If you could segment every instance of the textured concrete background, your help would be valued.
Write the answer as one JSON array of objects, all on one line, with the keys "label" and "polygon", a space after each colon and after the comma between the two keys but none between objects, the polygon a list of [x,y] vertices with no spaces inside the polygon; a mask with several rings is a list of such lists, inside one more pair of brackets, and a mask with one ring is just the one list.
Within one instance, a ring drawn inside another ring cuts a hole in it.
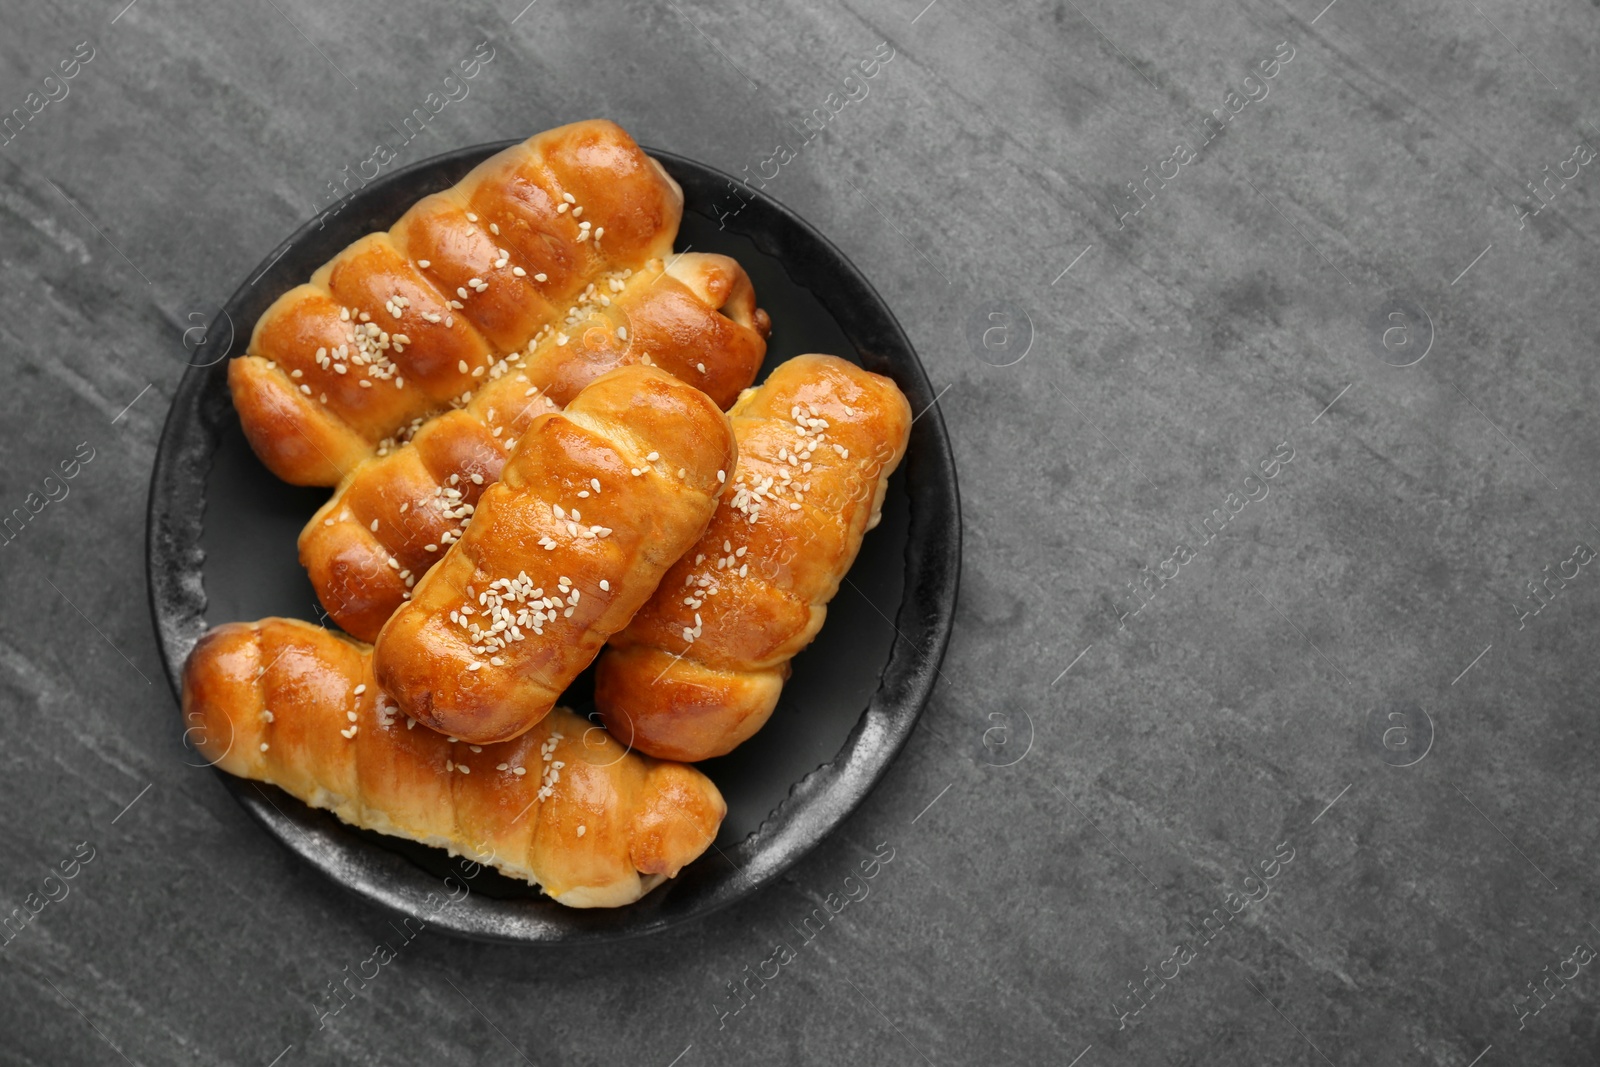
[{"label": "textured concrete background", "polygon": [[[70,489],[1,549],[0,912],[19,906],[65,861],[70,889],[0,950],[0,1062],[21,1064],[668,1063],[1497,1065],[1593,1063],[1600,1054],[1594,707],[1597,608],[1595,460],[1596,203],[1600,144],[1595,5],[1577,0],[1238,0],[980,5],[961,0],[832,0],[720,6],[697,0],[583,6],[563,0],[322,5],[293,0],[11,3],[0,18],[0,114],[62,91],[0,148],[0,505],[9,512],[80,449]],[[768,187],[834,239],[875,280],[923,355],[956,445],[968,532],[960,623],[925,721],[870,801],[780,884],[707,922],[641,943],[579,953],[534,952],[419,936],[347,1010],[317,1029],[323,990],[392,936],[385,916],[345,895],[258,831],[210,773],[187,767],[144,606],[145,485],[184,343],[243,277],[482,40],[495,57],[396,162],[600,114],[654,143],[731,171],[761,166],[780,136],[886,41],[895,56]],[[883,842],[893,861],[742,1010],[731,992]],[[86,40],[72,81],[43,81]]]}]

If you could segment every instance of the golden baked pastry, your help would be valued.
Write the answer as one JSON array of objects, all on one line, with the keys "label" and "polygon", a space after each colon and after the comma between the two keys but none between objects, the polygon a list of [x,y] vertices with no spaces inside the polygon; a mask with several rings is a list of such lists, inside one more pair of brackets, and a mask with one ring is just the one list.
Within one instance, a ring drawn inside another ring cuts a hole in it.
[{"label": "golden baked pastry", "polygon": [[466,531],[422,579],[380,632],[374,650],[376,676],[406,714],[435,729],[477,744],[510,739],[534,726],[605,644],[649,598],[667,568],[696,542],[710,520],[737,458],[728,418],[707,395],[656,368],[634,365],[609,372],[584,389],[563,412],[538,416],[523,434],[497,482],[482,493]]},{"label": "golden baked pastry", "polygon": [[632,903],[700,855],[713,841],[727,807],[715,786],[695,769],[631,753],[600,729],[562,708],[514,741],[479,747],[421,728],[399,713],[374,681],[368,647],[297,619],[221,625],[203,636],[186,662],[182,706],[188,735],[210,762],[232,775],[270,783],[352,825],[446,849],[540,886],[562,905],[604,908]]},{"label": "golden baked pastry", "polygon": [[358,239],[268,308],[255,325],[246,355],[229,364],[229,384],[246,436],[265,465],[283,480],[302,485],[333,485],[386,442],[402,435],[417,420],[461,402],[484,383],[509,354],[521,351],[566,314],[577,298],[606,271],[637,270],[670,254],[682,213],[682,189],[614,123],[596,119],[550,130],[485,160],[452,188],[419,200],[390,230]]},{"label": "golden baked pastry", "polygon": [[859,552],[865,532],[878,523],[887,482],[905,452],[912,418],[907,401],[893,382],[831,355],[802,355],[779,366],[763,385],[744,394],[730,412],[740,452],[734,482],[698,544],[671,568],[654,595],[599,658],[595,702],[607,727],[619,740],[653,756],[693,761],[727,753],[754,733],[769,719],[789,672],[789,661],[812,641],[824,622],[827,606]]}]

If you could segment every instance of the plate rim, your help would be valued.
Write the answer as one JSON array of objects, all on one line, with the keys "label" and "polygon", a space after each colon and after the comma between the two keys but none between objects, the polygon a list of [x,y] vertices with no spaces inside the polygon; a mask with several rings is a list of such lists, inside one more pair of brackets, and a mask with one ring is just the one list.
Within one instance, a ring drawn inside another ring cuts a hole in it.
[{"label": "plate rim", "polygon": [[[909,510],[903,596],[891,623],[897,631],[877,687],[835,756],[800,778],[752,832],[728,850],[710,850],[632,906],[613,909],[565,909],[538,916],[515,913],[515,902],[466,894],[457,910],[429,915],[435,929],[468,939],[538,945],[611,942],[646,936],[705,916],[761,890],[834,833],[888,773],[930,699],[956,621],[963,529],[953,449],[923,364],[891,308],[851,260],[819,230],[775,198],[714,167],[675,153],[644,146],[685,189],[685,210],[719,223],[777,260],[793,284],[812,293],[839,325],[862,362],[894,363],[894,378],[919,410],[903,468],[910,483],[913,465],[935,491],[921,494],[908,485]],[[254,287],[319,228],[320,213],[301,224],[266,257],[223,304],[195,355],[208,352],[225,316],[229,323],[227,350],[208,364],[190,361],[170,404],[152,467],[146,513],[146,591],[167,682],[180,706],[182,662],[204,626],[203,549],[204,487],[224,426],[207,421],[206,401],[225,377],[236,325],[231,315]],[[360,838],[356,829],[263,783],[215,771],[242,807],[271,836],[345,891],[397,914],[417,917],[420,904],[441,884],[400,852]],[[522,140],[515,138],[458,147],[379,177],[349,195],[340,210],[405,190],[441,171],[475,163]],[[837,271],[835,294],[798,280],[780,246],[796,239],[809,244]],[[199,461],[198,515],[174,514],[173,491],[192,479]],[[733,218],[715,216],[710,190],[736,190],[745,203]],[[863,337],[855,316],[875,320],[879,352]],[[293,817],[280,808],[272,793],[290,801]]]}]

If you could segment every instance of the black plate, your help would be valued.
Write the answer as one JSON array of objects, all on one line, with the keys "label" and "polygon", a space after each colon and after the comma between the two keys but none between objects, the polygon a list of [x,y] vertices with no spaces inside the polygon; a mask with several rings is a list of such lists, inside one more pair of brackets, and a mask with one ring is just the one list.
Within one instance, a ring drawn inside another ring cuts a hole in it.
[{"label": "black plate", "polygon": [[[607,941],[654,931],[731,903],[775,878],[837,826],[874,786],[908,736],[929,695],[953,625],[960,561],[960,512],[952,453],[927,377],[907,338],[883,301],[839,250],[793,213],[760,193],[719,228],[717,215],[735,206],[728,175],[669,153],[651,151],[684,188],[686,207],[677,248],[731,254],[746,267],[775,325],[762,375],[793,355],[815,351],[840,355],[895,380],[917,412],[906,460],[891,482],[881,525],[870,533],[817,641],[798,658],[778,710],[766,728],[732,754],[701,765],[728,800],[729,812],[714,849],[639,902],[619,909],[573,910],[557,904],[526,884],[485,871],[470,880],[470,893],[439,912],[446,877],[461,865],[441,851],[354,829],[276,789],[218,773],[240,802],[272,835],[349,890],[442,929],[472,937],[523,942]],[[242,436],[226,384],[226,356],[242,351],[254,322],[272,301],[357,237],[390,226],[415,200],[453,184],[508,141],[449,152],[377,180],[354,193],[334,217],[306,224],[268,258],[229,301],[189,360],[164,429],[153,471],[147,535],[150,600],[168,677],[177,693],[183,663],[199,636],[212,624],[280,615],[327,623],[296,557],[296,535],[329,491],[286,486],[259,464]],[[592,679],[586,671],[562,700],[582,713],[592,710]]]}]

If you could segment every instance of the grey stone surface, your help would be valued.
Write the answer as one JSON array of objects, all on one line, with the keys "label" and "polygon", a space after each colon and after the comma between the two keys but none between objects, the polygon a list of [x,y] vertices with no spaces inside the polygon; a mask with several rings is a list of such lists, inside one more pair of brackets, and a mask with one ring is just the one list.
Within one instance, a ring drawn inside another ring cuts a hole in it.
[{"label": "grey stone surface", "polygon": [[[0,954],[0,1062],[21,1064],[606,1063],[1501,1064],[1595,1063],[1598,974],[1573,948],[1597,944],[1595,643],[1600,578],[1586,566],[1535,616],[1525,586],[1595,544],[1597,165],[1572,162],[1577,144],[1600,145],[1594,6],[1462,0],[972,4],[969,0],[570,3],[202,4],[173,0],[22,4],[0,4],[0,114],[20,106],[86,40],[94,56],[0,151],[0,507],[9,512],[84,441],[94,457],[1,554],[0,912],[20,905],[84,841],[94,857]],[[879,789],[832,839],[769,890],[705,923],[603,951],[535,952],[419,936],[348,1009],[318,1029],[322,990],[392,934],[383,915],[344,894],[261,834],[209,773],[187,767],[144,604],[145,485],[189,326],[206,320],[239,280],[482,39],[496,58],[401,160],[600,114],[644,140],[734,172],[770,156],[781,124],[817,107],[884,40],[896,57],[770,185],[873,277],[924,356],[959,455],[967,543],[960,622],[924,723]],[[728,993],[882,841],[894,861],[736,1016]],[[1257,897],[1208,942],[1201,921],[1250,884]],[[1269,81],[1244,78],[1283,41],[1294,54]],[[1204,117],[1260,92],[1206,145]],[[1129,983],[1177,970],[1137,1014]],[[1140,213],[1125,184],[1157,172]]]}]

